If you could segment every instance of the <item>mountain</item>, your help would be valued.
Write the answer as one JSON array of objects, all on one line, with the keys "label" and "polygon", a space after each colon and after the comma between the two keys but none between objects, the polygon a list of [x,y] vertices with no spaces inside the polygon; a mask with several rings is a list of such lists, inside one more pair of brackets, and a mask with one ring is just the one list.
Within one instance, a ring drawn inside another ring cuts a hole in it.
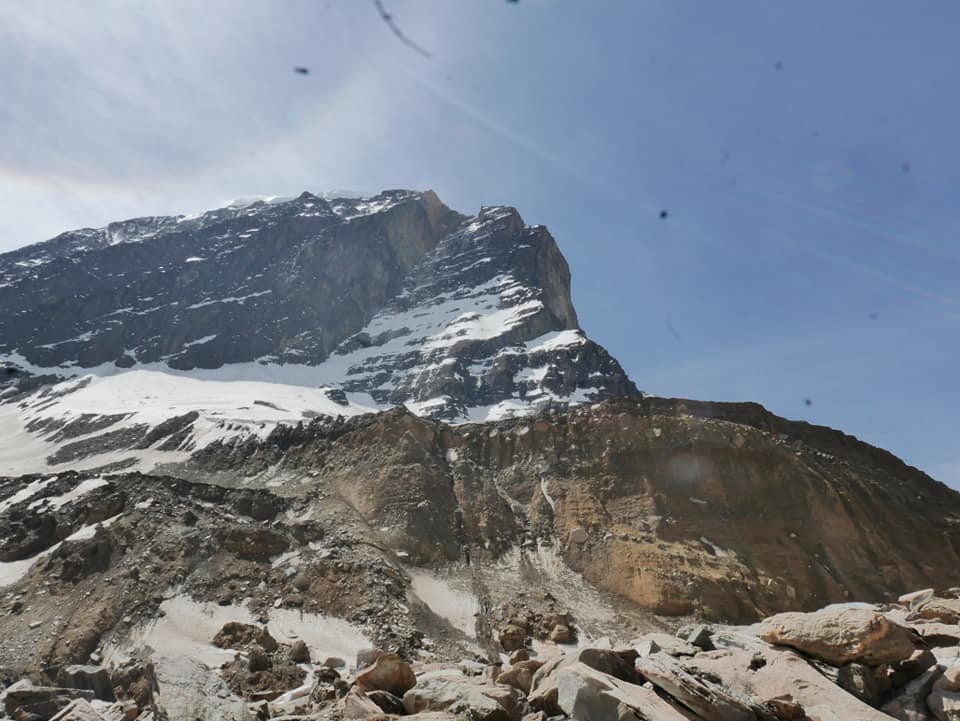
[{"label": "mountain", "polygon": [[754,403],[716,403],[642,395],[614,359],[579,328],[566,262],[546,228],[526,226],[512,207],[489,207],[470,217],[450,210],[431,192],[391,191],[369,198],[334,198],[306,193],[296,198],[247,201],[193,216],[144,218],[68,233],[0,257],[0,535],[0,690],[11,717],[47,719],[68,703],[111,702],[61,719],[169,719],[369,718],[382,712],[519,721],[527,712],[578,719],[927,719],[950,698],[960,619],[960,496],[887,452],[836,430],[780,418]]},{"label": "mountain", "polygon": [[235,205],[194,216],[142,218],[74,232],[0,256],[0,359],[34,374],[109,374],[121,369],[220,370],[207,376],[326,386],[346,405],[353,399],[365,407],[380,408],[408,403],[420,414],[451,419],[502,417],[552,403],[567,404],[638,392],[617,362],[582,333],[570,297],[570,272],[553,238],[543,226],[528,227],[513,208],[491,207],[470,218],[451,211],[431,192],[390,191],[369,199],[326,199],[306,193],[292,200]]}]

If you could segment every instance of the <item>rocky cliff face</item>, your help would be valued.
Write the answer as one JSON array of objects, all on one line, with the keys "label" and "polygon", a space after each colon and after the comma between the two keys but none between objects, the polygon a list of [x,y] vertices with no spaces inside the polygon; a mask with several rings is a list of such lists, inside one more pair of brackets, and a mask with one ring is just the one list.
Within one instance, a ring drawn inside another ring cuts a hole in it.
[{"label": "rocky cliff face", "polygon": [[552,548],[571,567],[596,586],[660,615],[698,614],[712,619],[744,622],[781,610],[812,608],[853,599],[879,601],[924,585],[960,584],[960,495],[886,453],[830,429],[785,421],[752,404],[702,404],[677,399],[613,400],[562,414],[451,428],[400,411],[296,429],[279,429],[263,442],[212,444],[177,471],[197,478],[218,474],[256,485],[263,478],[322,488],[345,499],[377,532],[378,539],[421,563],[492,562],[516,549]]},{"label": "rocky cliff face", "polygon": [[122,369],[220,370],[219,377],[263,379],[336,388],[344,406],[352,393],[361,405],[379,407],[409,403],[418,413],[451,419],[498,417],[549,404],[566,404],[637,392],[616,361],[580,331],[570,297],[570,272],[564,259],[546,228],[526,226],[513,208],[485,208],[473,219],[451,211],[431,192],[390,191],[367,200],[325,199],[307,193],[288,201],[225,208],[192,217],[143,218],[64,234],[53,240],[0,256],[0,355],[9,367],[37,375],[110,374]]},{"label": "rocky cliff face", "polygon": [[106,364],[121,368],[153,363],[181,369],[220,367],[224,364],[297,356],[300,362],[319,362],[400,290],[406,273],[461,219],[433,195],[396,192],[377,198],[377,212],[357,212],[370,207],[357,203],[336,206],[308,193],[285,203],[224,208],[195,217],[147,218],[115,223],[103,229],[71,232],[47,242],[0,256],[0,300],[7,311],[0,320],[0,352],[18,353],[33,366],[91,368]]}]

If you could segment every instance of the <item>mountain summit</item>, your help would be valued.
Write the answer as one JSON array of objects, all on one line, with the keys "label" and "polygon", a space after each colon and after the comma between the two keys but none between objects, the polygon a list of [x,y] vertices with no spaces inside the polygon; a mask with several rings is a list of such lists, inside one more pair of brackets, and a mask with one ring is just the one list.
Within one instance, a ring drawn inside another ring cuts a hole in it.
[{"label": "mountain summit", "polygon": [[341,405],[376,409],[405,404],[417,414],[452,420],[488,420],[616,396],[639,394],[616,360],[582,333],[571,301],[569,269],[551,234],[542,226],[527,226],[513,207],[485,207],[473,218],[450,210],[434,193],[394,190],[369,198],[325,198],[305,192],[298,198],[237,204],[193,216],[139,218],[76,231],[0,256],[0,360],[33,376],[113,375],[125,369],[199,372],[204,378],[239,379],[322,387]]}]

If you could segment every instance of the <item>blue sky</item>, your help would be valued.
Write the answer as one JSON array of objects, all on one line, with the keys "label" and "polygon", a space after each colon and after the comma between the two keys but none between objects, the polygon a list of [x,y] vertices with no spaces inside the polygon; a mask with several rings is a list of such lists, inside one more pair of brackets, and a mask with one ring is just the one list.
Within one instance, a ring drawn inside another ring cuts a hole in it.
[{"label": "blue sky", "polygon": [[[433,55],[427,60],[398,41],[366,0],[31,2],[0,2],[0,251],[35,242],[64,230],[138,215],[195,212],[239,196],[334,189],[433,188],[452,208],[474,213],[481,204],[514,204],[529,222],[549,225],[572,266],[575,305],[587,332],[617,356],[640,387],[652,393],[715,400],[756,400],[779,414],[836,427],[896,453],[940,479],[960,488],[960,389],[956,360],[960,352],[960,96],[954,90],[960,57],[960,5],[946,0],[919,4],[882,0],[804,3],[528,0],[383,0],[405,32]],[[295,64],[311,68],[308,77],[291,72]]]}]

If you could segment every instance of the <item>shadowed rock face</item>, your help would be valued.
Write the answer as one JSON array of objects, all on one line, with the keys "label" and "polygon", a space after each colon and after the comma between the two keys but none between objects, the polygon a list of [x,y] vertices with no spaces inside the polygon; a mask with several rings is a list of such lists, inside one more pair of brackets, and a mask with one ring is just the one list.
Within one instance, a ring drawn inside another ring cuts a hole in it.
[{"label": "shadowed rock face", "polygon": [[121,367],[161,361],[174,368],[208,368],[296,351],[306,360],[322,361],[334,346],[368,321],[380,306],[399,291],[406,273],[462,219],[431,194],[397,192],[381,195],[383,211],[346,220],[327,201],[308,193],[283,204],[256,203],[242,208],[225,208],[193,218],[144,218],[112,224],[104,229],[75,231],[43,243],[0,256],[0,299],[6,311],[0,321],[0,352],[18,351],[30,362],[45,367],[71,362],[86,368],[112,362]]},{"label": "shadowed rock face", "polygon": [[889,599],[911,588],[960,584],[960,495],[886,453],[831,429],[784,421],[754,404],[706,404],[664,399],[612,401],[559,414],[480,425],[448,426],[418,418],[402,410],[330,424],[278,431],[261,444],[210,446],[181,472],[198,476],[229,469],[255,481],[261,471],[296,477],[306,470],[324,487],[334,490],[374,526],[384,526],[379,538],[424,562],[493,559],[522,546],[533,553],[547,545],[592,583],[658,613],[676,615],[697,612],[712,618],[746,622],[776,611],[817,608],[832,602]]}]

